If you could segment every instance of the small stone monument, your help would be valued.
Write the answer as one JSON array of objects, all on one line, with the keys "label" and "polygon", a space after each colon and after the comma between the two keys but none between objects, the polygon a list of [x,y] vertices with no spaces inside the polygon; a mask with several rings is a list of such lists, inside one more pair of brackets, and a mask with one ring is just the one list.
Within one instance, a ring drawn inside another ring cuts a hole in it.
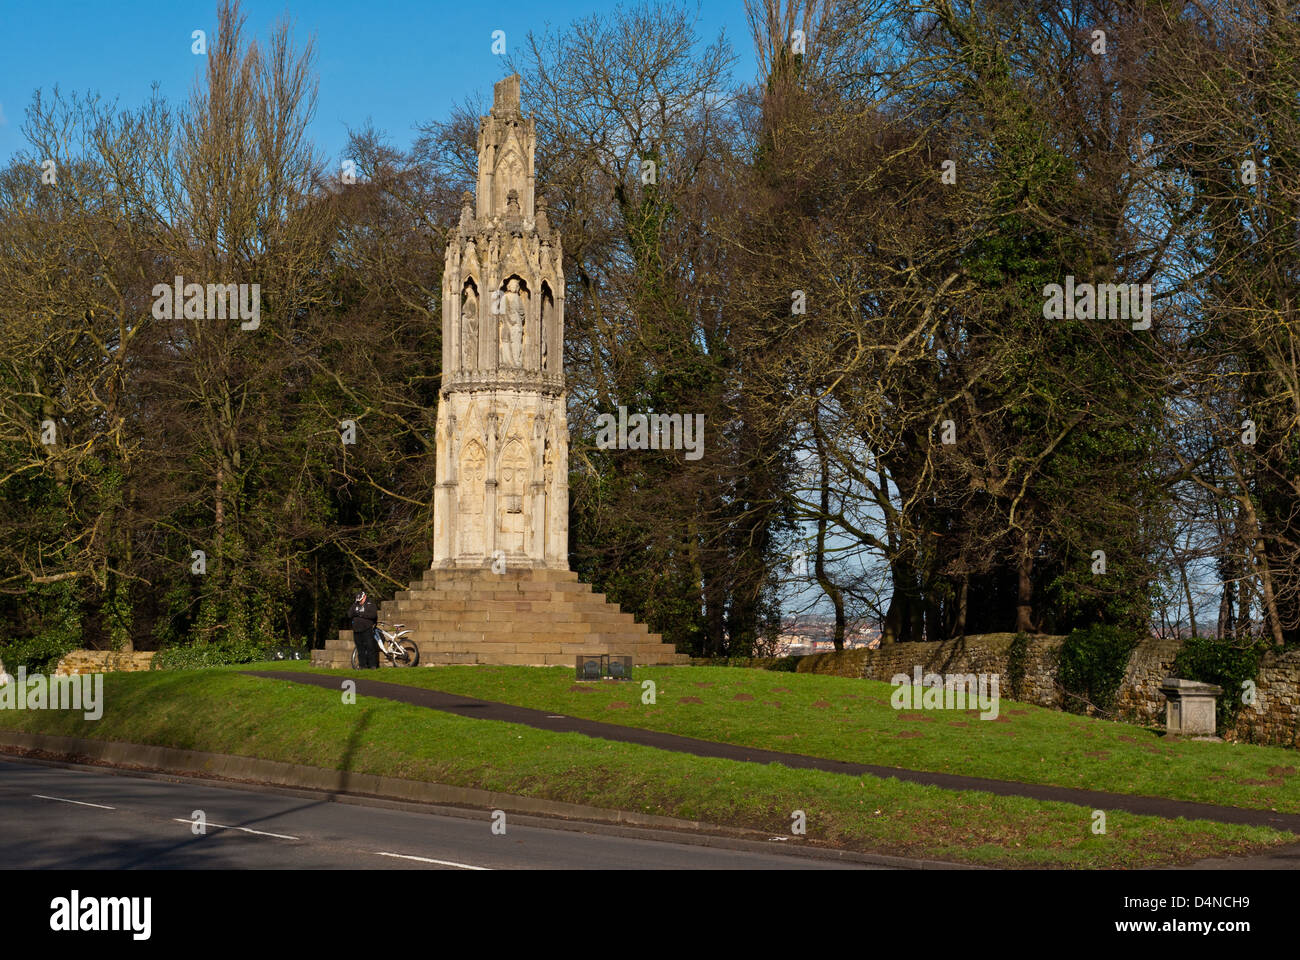
[{"label": "small stone monument", "polygon": [[1192,737],[1216,737],[1216,709],[1217,697],[1223,693],[1223,689],[1216,685],[1192,680],[1169,677],[1162,682],[1160,690],[1167,698],[1166,724],[1167,734]]}]

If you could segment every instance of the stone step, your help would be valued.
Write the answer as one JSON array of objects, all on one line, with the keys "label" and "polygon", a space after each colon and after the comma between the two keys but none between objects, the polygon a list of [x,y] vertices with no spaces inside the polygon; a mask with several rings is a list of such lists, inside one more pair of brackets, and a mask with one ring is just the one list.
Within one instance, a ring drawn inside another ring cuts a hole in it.
[{"label": "stone step", "polygon": [[[577,645],[586,648],[610,643],[629,644],[648,647],[667,646],[658,635],[625,631],[596,631],[588,633],[539,633],[534,631],[490,632],[471,630],[443,630],[433,631],[414,641],[421,650],[480,644],[512,643],[521,647],[528,645]],[[327,642],[326,650],[349,655],[354,646],[353,640],[340,638]]]},{"label": "stone step", "polygon": [[662,644],[642,644],[626,638],[616,638],[606,640],[587,642],[577,642],[524,640],[517,642],[486,640],[469,644],[462,641],[434,641],[421,646],[421,662],[426,654],[473,652],[488,654],[500,653],[565,654],[597,654],[610,651],[628,654],[636,652],[664,652],[657,649],[668,645]]},{"label": "stone step", "polygon": [[[512,652],[500,650],[470,652],[451,650],[422,652],[421,666],[461,664],[517,665],[554,665],[574,667],[578,655],[592,652],[584,650],[571,650],[567,652],[541,652],[529,647],[525,650],[516,649]],[[675,653],[665,645],[661,645],[664,649],[644,649],[616,647],[612,649],[603,649],[598,652],[622,656],[632,656],[635,666],[684,664],[689,662],[689,655]],[[325,651],[313,651],[312,666],[339,669],[350,669],[350,655],[321,656]],[[390,666],[381,658],[381,667],[388,670]]]},{"label": "stone step", "polygon": [[462,590],[417,588],[400,591],[391,601],[405,602],[416,601],[461,602],[473,600],[492,600],[522,602],[558,602],[590,605],[594,603],[608,602],[604,595],[593,593],[588,587],[586,591],[545,589],[518,590],[498,585],[485,585],[477,588]]},{"label": "stone step", "polygon": [[583,581],[575,579],[528,578],[513,577],[508,574],[497,575],[491,573],[474,577],[421,577],[408,582],[408,589],[437,589],[468,590],[487,586],[508,589],[527,590],[531,589],[538,590],[546,589],[573,592],[585,592],[591,590],[591,585]]},{"label": "stone step", "polygon": [[421,579],[425,581],[446,581],[461,580],[465,581],[500,580],[510,580],[524,582],[579,582],[577,572],[544,568],[510,567],[508,557],[506,569],[499,574],[488,567],[469,569],[431,569],[423,571]]},{"label": "stone step", "polygon": [[[649,633],[645,626],[634,622],[631,626],[614,629],[596,627],[584,630],[568,629],[544,630],[507,624],[498,629],[488,629],[464,624],[464,629],[433,627],[412,631],[411,639],[422,651],[432,644],[446,643],[461,644],[508,642],[520,644],[533,643],[569,643],[596,644],[606,642],[627,642],[658,645],[663,644],[661,636]],[[350,652],[355,646],[351,631],[340,631],[338,636],[327,641],[325,650]]]},{"label": "stone step", "polygon": [[409,623],[404,617],[445,617],[466,614],[485,614],[525,619],[560,616],[570,619],[616,616],[627,619],[635,619],[614,604],[584,605],[564,603],[512,602],[507,601],[427,602],[416,600],[398,600],[384,603],[380,610],[380,624]]},{"label": "stone step", "polygon": [[[432,643],[512,642],[517,643],[570,643],[631,642],[641,644],[662,644],[662,638],[645,630],[644,625],[636,624],[641,630],[599,628],[585,631],[544,631],[517,627],[512,630],[487,630],[465,624],[463,629],[432,629],[411,634],[411,640],[422,648]],[[350,651],[355,645],[350,633],[327,641],[325,649]]]},{"label": "stone step", "polygon": [[413,628],[417,622],[496,621],[507,621],[524,624],[535,623],[584,622],[617,624],[631,624],[637,622],[631,614],[610,606],[584,609],[576,609],[555,605],[540,605],[530,610],[521,610],[512,604],[487,604],[441,605],[405,602],[380,610],[380,624],[386,628],[399,624]]},{"label": "stone step", "polygon": [[547,587],[520,589],[507,584],[489,583],[462,589],[454,589],[446,587],[413,587],[397,593],[394,600],[466,600],[472,598],[484,597],[488,600],[523,600],[569,602],[576,604],[591,602],[592,597],[603,598],[604,594],[591,592],[591,588],[585,584],[577,584],[583,589],[556,589],[556,587],[567,587],[568,584],[552,584]]},{"label": "stone step", "polygon": [[412,590],[402,591],[390,601],[384,603],[399,602],[404,603],[415,602],[438,603],[494,602],[567,603],[588,606],[599,605],[606,602],[602,595],[569,591],[518,591],[487,587],[474,591],[426,590]]},{"label": "stone step", "polygon": [[613,642],[657,645],[663,642],[647,633],[635,633],[617,630],[605,630],[586,632],[557,632],[547,633],[528,630],[502,631],[493,632],[474,629],[430,631],[414,641],[422,650],[433,644],[513,643],[521,645],[532,644],[580,644],[589,646]]},{"label": "stone step", "polygon": [[390,614],[401,611],[422,610],[455,611],[490,610],[494,609],[523,614],[534,613],[579,613],[583,614],[614,613],[629,615],[617,605],[602,601],[574,602],[566,600],[531,600],[523,601],[509,597],[465,597],[443,598],[414,597],[383,602],[379,607],[380,621],[385,622]]},{"label": "stone step", "polygon": [[572,595],[563,595],[526,597],[516,594],[497,594],[430,596],[418,594],[411,596],[387,600],[380,604],[380,612],[394,608],[408,609],[418,607],[462,609],[476,607],[484,608],[495,605],[526,611],[530,610],[565,609],[598,611],[596,610],[621,609],[604,601],[597,601],[590,598],[579,599]]},{"label": "stone step", "polygon": [[430,629],[449,624],[466,623],[499,623],[532,628],[547,628],[552,625],[587,624],[632,627],[637,622],[630,615],[617,612],[581,613],[573,612],[522,612],[505,609],[486,609],[459,611],[446,611],[434,609],[395,611],[389,623],[400,623],[411,630]]},{"label": "stone step", "polygon": [[[516,569],[497,574],[487,570],[425,570],[422,577],[380,604],[380,621],[386,626],[402,622],[420,649],[422,663],[573,664],[577,655],[607,654],[632,656],[636,664],[689,662],[640,622],[568,571]],[[354,645],[352,630],[344,628],[312,657],[327,665],[348,666]]]},{"label": "stone step", "polygon": [[563,591],[584,592],[590,589],[590,585],[580,580],[572,579],[526,578],[513,577],[507,574],[498,575],[487,574],[482,576],[472,577],[430,577],[426,576],[408,582],[410,589],[471,589],[486,586],[524,590],[531,589],[549,589]]}]

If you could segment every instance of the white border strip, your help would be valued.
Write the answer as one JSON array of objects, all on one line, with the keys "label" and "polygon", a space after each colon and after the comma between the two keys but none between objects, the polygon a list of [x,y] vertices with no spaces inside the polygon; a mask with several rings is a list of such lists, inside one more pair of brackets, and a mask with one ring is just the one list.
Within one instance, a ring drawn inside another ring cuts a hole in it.
[{"label": "white border strip", "polygon": [[375,855],[404,859],[459,868],[468,870],[485,871],[490,870],[491,868],[455,862],[387,852],[377,852]]},{"label": "white border strip", "polygon": [[[233,829],[252,834],[257,835],[289,840],[299,840],[300,838],[292,836],[278,834],[255,830],[247,827],[224,825],[209,821],[207,821],[204,826],[222,829]],[[196,821],[192,819],[180,818],[172,818],[176,822],[194,824]]]},{"label": "white border strip", "polygon": [[42,795],[32,795],[33,797],[86,806],[110,810],[115,810],[115,807],[99,804],[68,799]]}]

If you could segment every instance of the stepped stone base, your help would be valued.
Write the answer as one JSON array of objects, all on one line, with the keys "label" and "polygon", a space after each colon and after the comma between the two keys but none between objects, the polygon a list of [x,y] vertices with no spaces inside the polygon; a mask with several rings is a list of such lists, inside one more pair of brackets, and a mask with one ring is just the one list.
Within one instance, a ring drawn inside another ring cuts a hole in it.
[{"label": "stepped stone base", "polygon": [[[687,664],[690,660],[619,608],[578,580],[576,572],[547,569],[513,569],[498,575],[487,569],[451,569],[426,570],[422,578],[380,605],[381,624],[405,623],[419,648],[421,665],[452,664],[574,665],[577,654],[606,654],[632,656],[636,665]],[[342,630],[321,650],[312,651],[313,666],[349,668],[354,645],[351,630]]]}]

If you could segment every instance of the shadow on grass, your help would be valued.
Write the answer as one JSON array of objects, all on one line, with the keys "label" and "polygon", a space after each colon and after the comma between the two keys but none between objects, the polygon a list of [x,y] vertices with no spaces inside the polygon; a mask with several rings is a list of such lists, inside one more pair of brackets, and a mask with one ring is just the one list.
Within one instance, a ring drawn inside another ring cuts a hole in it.
[{"label": "shadow on grass", "polygon": [[[326,798],[305,802],[287,809],[277,810],[262,816],[247,817],[223,826],[253,828],[257,825],[267,825],[268,821],[276,820],[335,801],[336,797],[346,794],[352,787],[352,774],[365,732],[372,723],[372,708],[367,707],[361,711],[349,735],[341,761],[340,769],[343,775],[338,789],[329,792]],[[148,866],[162,856],[177,851],[202,839],[202,837],[190,837],[165,849],[152,848],[134,861],[124,864],[125,868]]]}]

